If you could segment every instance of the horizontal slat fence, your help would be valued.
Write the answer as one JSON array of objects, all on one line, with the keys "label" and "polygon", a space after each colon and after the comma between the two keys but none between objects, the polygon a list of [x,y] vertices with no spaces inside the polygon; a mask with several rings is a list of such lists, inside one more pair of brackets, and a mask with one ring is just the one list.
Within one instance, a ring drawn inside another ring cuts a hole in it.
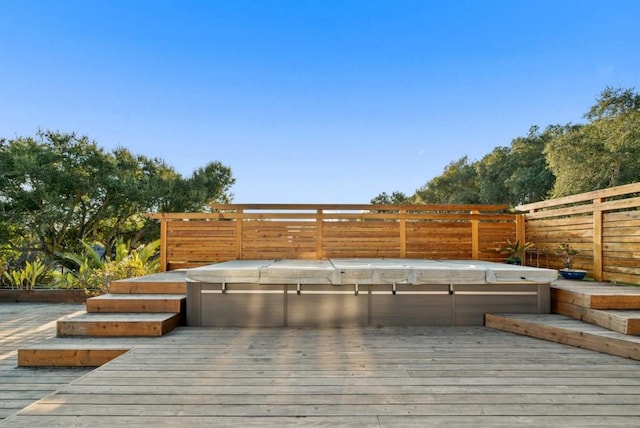
[{"label": "horizontal slat fence", "polygon": [[527,212],[525,218],[526,240],[534,243],[538,251],[546,251],[551,267],[562,268],[562,261],[555,253],[559,246],[566,243],[580,251],[574,258],[573,268],[587,270],[592,277],[597,280],[635,284],[640,284],[640,182],[632,184],[519,206],[518,210]]},{"label": "horizontal slat fence", "polygon": [[299,204],[215,204],[211,213],[159,213],[148,215],[161,223],[161,265],[163,270],[192,267],[236,259],[271,259],[381,258],[477,259],[491,261],[503,261],[505,256],[494,250],[508,239],[513,240],[524,232],[522,216],[504,212],[507,207],[500,205],[321,205]]}]

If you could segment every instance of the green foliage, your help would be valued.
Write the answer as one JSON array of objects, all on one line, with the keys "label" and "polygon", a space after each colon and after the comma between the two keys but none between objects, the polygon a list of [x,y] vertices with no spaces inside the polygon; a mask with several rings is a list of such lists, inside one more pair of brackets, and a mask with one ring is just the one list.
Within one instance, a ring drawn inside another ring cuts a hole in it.
[{"label": "green foliage", "polygon": [[557,248],[556,255],[562,258],[563,264],[564,269],[571,269],[573,262],[573,256],[579,254],[579,250],[575,249],[576,248],[571,248],[570,244],[566,243],[561,245]]},{"label": "green foliage", "polygon": [[93,293],[102,293],[106,291],[110,281],[141,276],[158,272],[159,268],[158,250],[161,242],[157,240],[130,250],[128,242],[119,241],[115,246],[113,260],[109,257],[102,258],[95,246],[82,242],[85,250],[82,254],[65,253],[64,259],[76,265],[73,270],[57,274],[55,283],[57,288],[71,288],[84,289]]},{"label": "green foliage", "polygon": [[7,270],[3,274],[12,288],[21,289],[33,289],[37,284],[39,280],[45,276],[49,269],[49,267],[38,259],[33,260],[35,261],[27,261],[24,267],[20,269]]},{"label": "green foliage", "polygon": [[415,203],[413,198],[409,197],[402,192],[394,191],[390,196],[385,192],[383,192],[371,200],[370,203],[376,205],[407,204],[411,204]]},{"label": "green foliage", "polygon": [[584,117],[590,121],[585,125],[573,126],[564,134],[550,141],[545,150],[548,162],[556,178],[552,196],[558,197],[640,181],[640,95],[629,90],[606,88],[594,105]]},{"label": "green foliage", "polygon": [[498,251],[502,254],[507,255],[507,263],[515,264],[519,264],[521,263],[526,251],[534,246],[534,244],[530,242],[526,242],[522,243],[518,240],[512,241],[507,239],[506,244],[496,249]]},{"label": "green foliage", "polygon": [[[472,162],[465,156],[447,165],[442,174],[432,179],[406,199],[416,203],[454,204],[459,203],[504,204],[514,207],[523,204],[535,202],[551,197],[558,197],[640,181],[640,95],[632,89],[616,89],[607,87],[585,115],[586,124],[549,125],[542,132],[538,126],[532,126],[526,136],[514,138],[509,147],[498,146],[480,160]],[[383,201],[397,202],[384,193],[375,198],[372,202]]]},{"label": "green foliage", "polygon": [[540,132],[539,128],[534,126],[530,128],[528,136],[515,138],[509,147],[498,147],[475,164],[480,195],[480,200],[484,203],[500,203],[512,206],[543,200],[550,192],[554,182],[554,177],[547,164],[544,154],[544,149],[547,143],[556,135],[563,132],[563,127],[551,126]]},{"label": "green foliage", "polygon": [[424,186],[416,191],[416,197],[424,203],[431,204],[473,204],[481,202],[479,195],[476,170],[473,164],[469,162],[468,156],[464,156],[458,160],[450,163],[445,169],[443,174],[431,180]]},{"label": "green foliage", "polygon": [[203,211],[212,202],[229,200],[228,190],[234,181],[230,169],[217,162],[213,162],[195,172],[191,178],[184,179],[161,160],[135,155],[122,147],[108,153],[84,136],[45,131],[38,132],[35,138],[27,137],[0,141],[0,236],[2,244],[0,251],[15,251],[22,253],[39,252],[47,259],[64,252],[79,253],[83,250],[81,242],[102,241],[109,253],[119,240],[138,242],[149,242],[159,237],[157,223],[145,217],[143,213],[161,211]]}]

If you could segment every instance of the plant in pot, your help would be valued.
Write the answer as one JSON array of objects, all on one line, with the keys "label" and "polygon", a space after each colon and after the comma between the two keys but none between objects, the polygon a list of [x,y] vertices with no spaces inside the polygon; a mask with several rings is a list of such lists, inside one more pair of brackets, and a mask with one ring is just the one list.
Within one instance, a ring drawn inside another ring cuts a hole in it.
[{"label": "plant in pot", "polygon": [[522,265],[522,260],[526,251],[534,246],[533,243],[529,242],[520,243],[519,239],[514,241],[507,240],[505,245],[504,245],[496,249],[502,254],[507,254],[506,263],[511,264]]},{"label": "plant in pot", "polygon": [[563,263],[563,267],[560,271],[561,276],[566,279],[575,279],[580,280],[584,278],[586,274],[586,271],[578,269],[573,269],[572,265],[573,263],[573,256],[579,254],[579,250],[573,248],[567,243],[566,243],[559,246],[556,252],[557,255],[562,258]]}]

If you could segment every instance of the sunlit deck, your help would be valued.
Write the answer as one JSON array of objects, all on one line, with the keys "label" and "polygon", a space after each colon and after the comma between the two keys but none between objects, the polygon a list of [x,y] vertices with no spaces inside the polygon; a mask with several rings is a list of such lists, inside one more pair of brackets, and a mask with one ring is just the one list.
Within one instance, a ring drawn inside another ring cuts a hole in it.
[{"label": "sunlit deck", "polygon": [[[126,339],[132,350],[82,377],[55,385],[58,391],[26,407],[5,421],[6,426],[27,427],[76,426],[361,426],[365,427],[450,426],[637,426],[640,421],[640,362],[480,327],[393,327],[385,328],[313,329],[277,328],[180,328],[160,338]],[[12,368],[13,385],[19,385],[40,370]],[[4,377],[3,394],[10,390]],[[85,338],[66,338],[69,342]]]}]

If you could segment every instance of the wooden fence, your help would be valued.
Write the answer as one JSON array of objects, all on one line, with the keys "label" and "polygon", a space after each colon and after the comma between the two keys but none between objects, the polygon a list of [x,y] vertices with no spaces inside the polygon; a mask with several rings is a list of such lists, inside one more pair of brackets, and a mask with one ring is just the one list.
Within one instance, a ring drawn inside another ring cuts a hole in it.
[{"label": "wooden fence", "polygon": [[161,268],[167,270],[197,266],[235,259],[278,259],[282,258],[309,259],[386,257],[391,258],[467,259],[475,260],[502,261],[505,256],[494,250],[508,240],[522,239],[524,232],[523,216],[505,212],[506,206],[490,205],[352,205],[269,204],[220,204],[212,206],[213,213],[161,213],[148,215],[161,221]]},{"label": "wooden fence", "polygon": [[574,268],[587,270],[594,279],[607,281],[640,284],[640,183],[632,184],[519,206],[518,210],[527,212],[525,216],[526,240],[534,243],[537,250],[549,259],[550,267],[561,268],[561,260],[555,253],[559,246],[566,243],[581,252],[574,257]]}]

